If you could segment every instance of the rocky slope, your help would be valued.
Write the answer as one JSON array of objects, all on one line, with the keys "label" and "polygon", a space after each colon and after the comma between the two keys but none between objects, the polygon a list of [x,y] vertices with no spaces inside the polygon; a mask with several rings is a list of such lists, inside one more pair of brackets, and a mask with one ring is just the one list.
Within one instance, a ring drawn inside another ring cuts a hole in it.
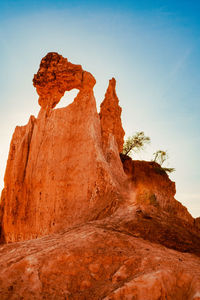
[{"label": "rocky slope", "polygon": [[[5,186],[1,197],[0,212],[1,242],[9,244],[2,244],[0,248],[0,299],[132,299],[149,300],[169,299],[173,300],[200,299],[200,234],[199,217],[195,220],[175,198],[175,185],[158,164],[151,162],[137,161],[118,153],[122,151],[124,133],[121,123],[121,110],[115,89],[116,81],[111,78],[99,115],[97,111],[93,91],[95,80],[91,74],[83,70],[80,65],[74,65],[57,53],[49,53],[42,60],[38,72],[34,77],[33,82],[38,92],[41,109],[37,118],[31,116],[28,125],[16,128],[12,138],[5,176]],[[65,92],[77,87],[79,92],[73,103],[62,109],[54,108]]]},{"label": "rocky slope", "polygon": [[164,299],[177,300],[189,299],[198,300],[200,296],[200,258],[192,254],[182,253],[148,241],[141,238],[137,232],[127,231],[119,225],[126,217],[133,218],[136,207],[130,204],[128,208],[121,209],[111,220],[103,220],[95,221],[34,240],[9,244],[0,248],[0,299],[75,299],[79,300],[92,299],[99,300],[124,299],[155,300]]}]

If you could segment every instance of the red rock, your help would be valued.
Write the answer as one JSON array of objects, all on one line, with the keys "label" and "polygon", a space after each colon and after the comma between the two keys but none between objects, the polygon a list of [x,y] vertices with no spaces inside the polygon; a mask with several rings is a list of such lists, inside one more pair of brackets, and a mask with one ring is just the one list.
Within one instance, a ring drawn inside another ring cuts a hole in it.
[{"label": "red rock", "polygon": [[[38,72],[34,77],[34,84],[38,92],[41,109],[37,118],[31,116],[27,125],[16,128],[12,138],[5,176],[5,184],[1,199],[0,212],[1,242],[14,242],[0,246],[0,299],[73,299],[78,300],[93,299],[116,300],[125,299],[148,300],[168,299],[175,300],[198,300],[200,295],[200,233],[199,218],[193,219],[186,209],[175,198],[175,185],[158,164],[152,162],[134,161],[130,158],[121,154],[121,161],[119,154],[122,149],[124,133],[121,123],[121,111],[115,91],[115,79],[111,80],[102,105],[100,115],[97,113],[93,90],[95,80],[91,74],[82,70],[81,66],[74,65],[56,53],[50,53],[43,59]],[[65,92],[78,87],[79,92],[73,103],[63,109],[53,109]]]},{"label": "red rock", "polygon": [[195,225],[198,229],[200,232],[200,217],[199,217],[195,218],[194,222],[195,220]]},{"label": "red rock", "polygon": [[33,84],[36,88],[37,92],[39,95],[39,102],[40,106],[46,109],[50,108],[54,108],[66,91],[69,91],[75,88],[80,90],[83,89],[92,89],[96,82],[93,76],[89,73],[83,70],[81,66],[70,63],[67,59],[56,53],[52,52],[46,55],[42,60],[38,72],[34,76],[33,80]]},{"label": "red rock", "polygon": [[[178,300],[197,299],[200,291],[200,258],[194,255],[171,250],[125,232],[123,228],[119,227],[118,221],[122,222],[126,215],[121,210],[114,217],[109,219],[110,223],[105,220],[96,221],[38,239],[24,242],[10,244],[0,247],[0,299],[40,299],[74,299],[78,300],[89,299],[97,300],[102,299],[129,299],[146,300],[169,299]],[[131,209],[126,209],[129,218]],[[134,206],[131,211],[134,213]]]},{"label": "red rock", "polygon": [[[102,140],[100,122],[93,93],[93,88],[95,80],[91,74],[82,70],[81,66],[74,66],[61,56],[55,53],[51,53],[42,59],[39,71],[34,77],[34,83],[40,96],[39,101],[42,107],[37,118],[31,117],[27,126],[16,127],[12,138],[5,176],[4,196],[5,200],[4,211],[2,219],[2,225],[5,242],[11,242],[34,238],[94,219],[100,218],[109,214],[116,209],[122,198],[121,192],[124,179],[126,179],[115,142],[112,147],[112,152],[109,162],[105,158],[102,146]],[[59,100],[64,91],[79,87],[79,92],[73,103],[63,109],[52,109]]]},{"label": "red rock", "polygon": [[137,203],[144,204],[150,204],[154,206],[160,207],[161,211],[163,210],[173,215],[177,218],[179,218],[190,224],[190,226],[194,224],[194,220],[186,208],[179,202],[174,198],[176,192],[175,183],[169,179],[169,177],[166,172],[162,169],[160,165],[155,162],[141,161],[133,160],[129,157],[125,155],[121,154],[121,158],[123,163],[124,170],[132,184],[132,188],[134,191],[134,196]]},{"label": "red rock", "polygon": [[115,89],[116,85],[116,81],[113,77],[109,82],[109,85],[105,95],[104,101],[101,104],[100,116],[101,124],[102,137],[103,147],[108,150],[108,146],[111,142],[112,136],[114,136],[118,146],[119,153],[121,153],[123,149],[124,139],[124,135],[125,133],[122,126],[121,119],[121,112],[122,110],[118,103],[119,103],[118,97],[117,97]]}]

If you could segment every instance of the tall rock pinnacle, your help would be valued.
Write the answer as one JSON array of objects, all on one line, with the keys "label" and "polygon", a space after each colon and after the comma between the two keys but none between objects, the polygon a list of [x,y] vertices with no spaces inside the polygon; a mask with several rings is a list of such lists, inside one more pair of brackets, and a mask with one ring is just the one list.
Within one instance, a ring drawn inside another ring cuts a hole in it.
[{"label": "tall rock pinnacle", "polygon": [[109,82],[109,85],[105,95],[104,101],[101,104],[100,116],[103,144],[104,148],[107,148],[108,146],[110,135],[114,136],[116,140],[119,152],[122,152],[124,140],[124,135],[125,133],[122,127],[121,118],[121,112],[122,110],[118,103],[119,103],[118,97],[117,97],[115,88],[116,86],[116,81],[113,77]]}]

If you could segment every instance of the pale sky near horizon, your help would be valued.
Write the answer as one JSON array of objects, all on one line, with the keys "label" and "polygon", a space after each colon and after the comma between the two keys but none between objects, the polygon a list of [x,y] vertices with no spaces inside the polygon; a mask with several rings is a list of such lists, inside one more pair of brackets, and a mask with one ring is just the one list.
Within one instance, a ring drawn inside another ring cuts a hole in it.
[{"label": "pale sky near horizon", "polygon": [[[200,138],[200,27],[200,1],[171,1],[154,0],[128,1],[71,1],[57,0],[13,1],[9,0],[0,3],[0,36],[1,54],[0,87],[1,92],[0,101],[0,189],[3,189],[3,179],[10,141],[16,125],[22,125],[26,124],[31,114],[37,115],[39,110],[38,97],[32,83],[33,74],[37,72],[41,58],[48,52],[56,51],[74,63],[81,64],[84,69],[92,73],[96,79],[95,94],[98,108],[103,98],[110,78],[115,77],[117,81],[117,93],[123,110],[122,115],[123,126],[127,137],[137,131],[144,131],[146,135],[151,137],[152,144],[134,158],[151,160],[154,152],[159,149],[167,150],[169,155],[168,166],[177,170],[169,177],[176,182],[177,193],[175,198],[183,203],[194,217],[200,216],[200,164],[199,160]],[[63,106],[72,101],[76,91],[72,91],[60,101],[59,107]]]}]

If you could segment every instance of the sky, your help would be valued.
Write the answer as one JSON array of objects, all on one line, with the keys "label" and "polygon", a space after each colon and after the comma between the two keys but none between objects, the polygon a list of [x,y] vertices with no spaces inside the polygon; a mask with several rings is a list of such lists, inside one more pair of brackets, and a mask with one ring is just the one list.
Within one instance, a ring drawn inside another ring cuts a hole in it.
[{"label": "sky", "polygon": [[[10,142],[15,126],[26,124],[31,114],[37,116],[39,109],[37,94],[32,84],[32,79],[39,67],[40,60],[49,52],[57,52],[73,63],[78,64],[95,76],[97,82],[94,91],[98,108],[103,99],[110,78],[115,77],[117,81],[117,93],[122,109],[122,122],[127,137],[138,131],[144,131],[151,139],[151,144],[143,151],[134,155],[135,159],[152,160],[154,152],[160,149],[168,152],[169,159],[165,166],[177,169],[170,177],[176,184],[176,199],[183,203],[194,217],[200,216],[200,162],[199,158],[200,138],[200,1],[170,0],[94,1],[35,0],[30,1],[16,0],[0,1],[0,115],[0,189],[3,189],[3,180]],[[74,90],[63,97],[57,107],[62,107],[72,102],[78,91]]]}]

